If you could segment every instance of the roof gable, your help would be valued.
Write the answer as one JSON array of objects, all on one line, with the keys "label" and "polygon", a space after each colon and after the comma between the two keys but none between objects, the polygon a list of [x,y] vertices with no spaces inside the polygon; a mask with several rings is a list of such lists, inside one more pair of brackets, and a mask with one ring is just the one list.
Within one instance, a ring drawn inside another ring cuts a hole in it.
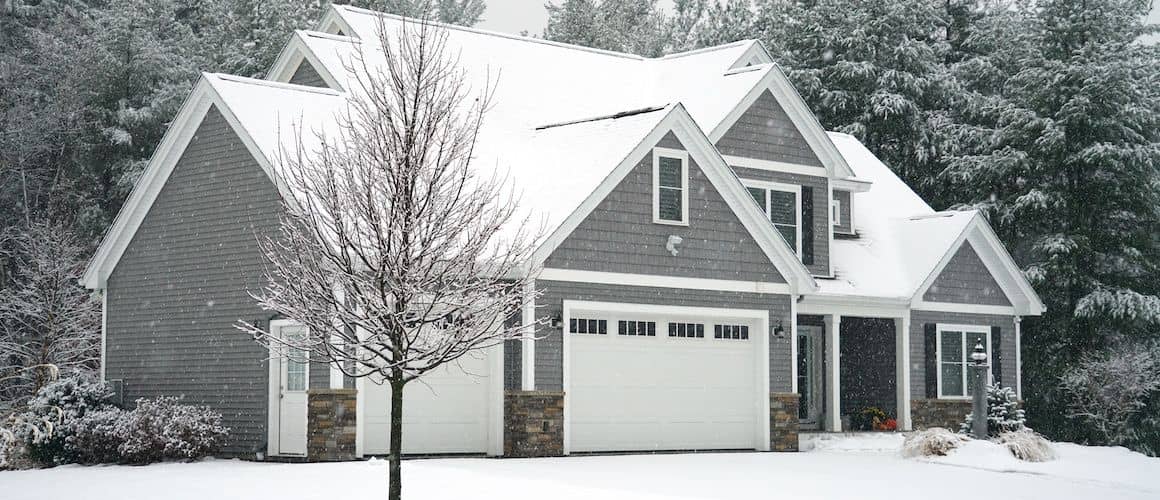
[{"label": "roof gable", "polygon": [[767,88],[759,96],[716,142],[718,150],[725,155],[753,158],[762,160],[818,167],[823,165],[796,125]]},{"label": "roof gable", "polygon": [[927,302],[944,302],[1002,306],[1012,305],[989,270],[980,258],[969,241],[964,241],[923,295],[923,300]]}]

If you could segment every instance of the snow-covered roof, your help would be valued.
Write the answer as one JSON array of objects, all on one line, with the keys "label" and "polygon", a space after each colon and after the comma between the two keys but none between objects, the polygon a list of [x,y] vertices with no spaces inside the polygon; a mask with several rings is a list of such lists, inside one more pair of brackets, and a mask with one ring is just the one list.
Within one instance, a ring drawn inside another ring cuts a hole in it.
[{"label": "snow-covered roof", "polygon": [[867,191],[852,194],[856,215],[854,219],[858,239],[834,239],[831,250],[831,264],[834,269],[835,279],[818,280],[821,294],[851,295],[909,300],[976,215],[975,211],[959,212],[936,212],[861,143],[851,135],[830,132],[831,139],[858,177],[872,182],[873,187]]}]

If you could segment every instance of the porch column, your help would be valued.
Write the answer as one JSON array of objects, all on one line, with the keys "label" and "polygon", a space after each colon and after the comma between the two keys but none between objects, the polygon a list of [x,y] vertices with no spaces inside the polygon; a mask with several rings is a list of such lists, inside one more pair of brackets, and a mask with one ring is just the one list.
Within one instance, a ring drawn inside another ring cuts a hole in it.
[{"label": "porch column", "polygon": [[525,301],[522,312],[522,325],[525,327],[521,337],[521,391],[535,391],[535,328],[530,326],[536,324],[535,311],[535,282],[528,282],[526,289]]},{"label": "porch column", "polygon": [[836,432],[842,432],[840,406],[840,339],[841,315],[833,314],[824,317],[826,338],[825,342],[826,372],[825,376],[826,386],[825,420],[824,427],[827,431]]},{"label": "porch column", "polygon": [[910,319],[908,314],[899,318],[895,318],[896,334],[896,340],[897,418],[898,430],[912,431],[910,399],[911,401],[910,372],[911,368],[909,343]]}]

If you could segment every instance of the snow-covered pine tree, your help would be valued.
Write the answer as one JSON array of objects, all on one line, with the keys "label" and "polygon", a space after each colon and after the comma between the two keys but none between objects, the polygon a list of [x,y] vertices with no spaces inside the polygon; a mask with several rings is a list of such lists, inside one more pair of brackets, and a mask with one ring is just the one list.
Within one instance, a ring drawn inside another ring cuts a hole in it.
[{"label": "snow-covered pine tree", "polygon": [[349,1],[336,1],[335,3],[352,5],[358,7],[416,18],[430,19],[446,23],[467,26],[472,26],[481,20],[486,7],[484,0],[351,0]]},{"label": "snow-covered pine tree", "polygon": [[[1019,407],[1019,403],[1014,390],[1009,387],[1004,387],[997,383],[988,385],[987,390],[987,403],[988,409],[987,422],[988,436],[995,437],[1002,433],[1022,430],[1025,426],[1025,411]],[[973,412],[967,414],[964,422],[960,424],[959,433],[970,435],[974,418]]]},{"label": "snow-covered pine tree", "polygon": [[1147,29],[1142,21],[1150,2],[1138,0],[1054,0],[1007,11],[979,25],[964,45],[971,52],[954,69],[968,91],[953,119],[960,124],[953,134],[959,149],[949,159],[943,178],[964,203],[985,212],[1048,306],[1042,319],[1024,321],[1024,391],[1035,428],[1057,439],[1101,441],[1100,436],[1065,418],[1069,398],[1060,390],[1058,377],[1086,356],[1104,351],[1115,338],[1154,337],[1160,314],[1158,259],[1158,166],[1160,162],[1160,50],[1136,42]]},{"label": "snow-covered pine tree", "polygon": [[565,0],[558,5],[548,4],[548,24],[542,36],[549,40],[652,57],[661,55],[670,45],[669,38],[670,28],[667,16],[657,6],[657,0]]}]

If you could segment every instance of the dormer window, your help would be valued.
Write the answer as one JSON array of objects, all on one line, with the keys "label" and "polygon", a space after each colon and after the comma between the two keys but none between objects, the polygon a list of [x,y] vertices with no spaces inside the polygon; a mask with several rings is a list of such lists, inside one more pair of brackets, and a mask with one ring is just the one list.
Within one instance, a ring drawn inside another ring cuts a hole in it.
[{"label": "dormer window", "polygon": [[797,255],[801,256],[801,216],[802,212],[801,201],[801,186],[795,185],[770,182],[745,180],[745,183],[751,195]]},{"label": "dormer window", "polygon": [[653,222],[661,224],[688,225],[688,155],[685,151],[660,148],[655,148],[653,152]]}]

